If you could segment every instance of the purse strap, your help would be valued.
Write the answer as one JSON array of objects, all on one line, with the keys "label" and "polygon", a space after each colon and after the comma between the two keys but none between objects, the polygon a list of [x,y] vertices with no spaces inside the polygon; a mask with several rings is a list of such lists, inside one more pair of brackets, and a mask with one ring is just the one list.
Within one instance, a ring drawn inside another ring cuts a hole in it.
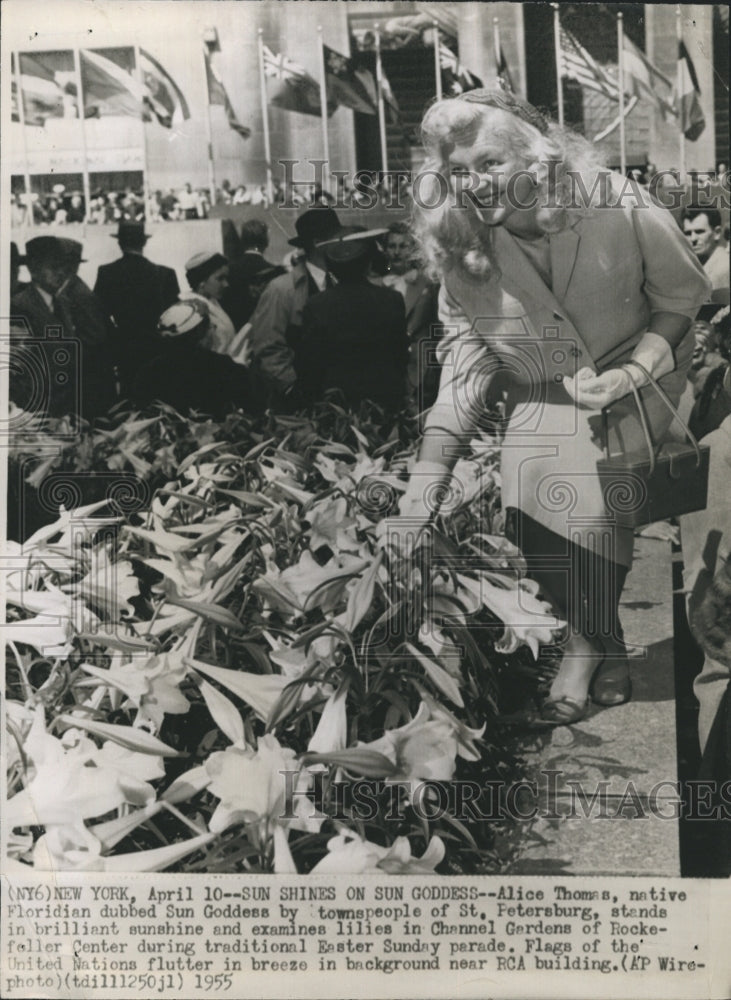
[{"label": "purse strap", "polygon": [[[661,400],[681,427],[696,452],[696,468],[701,465],[701,454],[698,442],[688,426],[679,415],[677,410],[664,390],[646,368],[639,361],[631,360],[624,364],[634,366],[640,370],[654,389]],[[650,474],[654,474],[656,462],[656,449],[652,438],[646,413],[637,387],[634,380],[630,378],[632,392],[636,402],[643,431],[648,447],[650,459]],[[602,412],[604,439],[604,451],[607,459],[609,456],[608,415],[606,407]]]}]

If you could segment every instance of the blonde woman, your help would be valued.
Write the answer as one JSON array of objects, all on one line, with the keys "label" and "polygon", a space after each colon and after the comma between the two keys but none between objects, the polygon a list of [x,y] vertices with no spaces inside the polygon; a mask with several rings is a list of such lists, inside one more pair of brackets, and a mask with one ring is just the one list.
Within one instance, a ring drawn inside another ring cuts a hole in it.
[{"label": "blonde woman", "polygon": [[[492,396],[507,399],[507,426],[502,447],[503,505],[530,572],[570,626],[561,665],[540,716],[546,724],[565,725],[583,718],[591,698],[601,705],[621,704],[632,695],[617,608],[632,556],[632,531],[619,527],[606,505],[595,464],[602,455],[601,410],[609,405],[609,445],[612,452],[640,449],[644,444],[630,383],[638,384],[657,441],[667,433],[671,419],[649,387],[641,365],[654,376],[677,404],[694,349],[688,327],[708,293],[709,282],[668,211],[653,204],[644,188],[622,191],[623,180],[604,169],[586,140],[556,125],[525,101],[502,91],[479,90],[434,104],[426,114],[421,128],[428,159],[414,186],[416,232],[431,275],[441,281],[440,319],[447,329],[439,349],[442,372],[439,395],[427,419],[419,456],[399,513],[426,523],[434,514],[427,499],[441,493],[433,487],[448,482],[456,458],[478,426]],[[407,520],[394,524],[395,540]]]}]

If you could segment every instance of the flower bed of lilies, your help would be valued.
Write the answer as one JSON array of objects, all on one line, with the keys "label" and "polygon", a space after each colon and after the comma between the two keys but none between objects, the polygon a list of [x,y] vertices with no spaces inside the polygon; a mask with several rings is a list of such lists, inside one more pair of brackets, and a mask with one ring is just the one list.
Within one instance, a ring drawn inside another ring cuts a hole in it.
[{"label": "flower bed of lilies", "polygon": [[415,425],[407,419],[387,424],[375,409],[355,416],[325,403],[314,414],[254,421],[237,413],[223,422],[185,420],[164,406],[126,414],[70,440],[60,427],[22,426],[10,462],[36,491],[59,470],[66,475],[68,496],[88,470],[135,474],[144,503],[125,508],[107,497],[58,509],[51,522],[8,546],[6,655],[8,799],[4,811],[12,865],[46,870],[272,872],[495,872],[506,864],[510,836],[494,820],[460,816],[448,794],[457,781],[508,781],[517,766],[497,735],[499,676],[526,669],[561,626],[521,575],[517,554],[502,536],[496,444],[487,435],[473,441],[471,460],[461,460],[435,531],[408,556],[377,537],[377,523],[394,510],[415,452]]}]

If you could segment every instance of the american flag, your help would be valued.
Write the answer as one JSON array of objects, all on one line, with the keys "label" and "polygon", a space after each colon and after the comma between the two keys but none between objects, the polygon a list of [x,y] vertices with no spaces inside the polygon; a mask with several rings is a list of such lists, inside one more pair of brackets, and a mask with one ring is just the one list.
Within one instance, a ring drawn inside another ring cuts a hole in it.
[{"label": "american flag", "polygon": [[567,30],[561,27],[560,32],[561,66],[561,76],[573,79],[587,88],[601,93],[613,100],[619,101],[619,91],[617,83],[604,68],[599,65],[593,58]]}]

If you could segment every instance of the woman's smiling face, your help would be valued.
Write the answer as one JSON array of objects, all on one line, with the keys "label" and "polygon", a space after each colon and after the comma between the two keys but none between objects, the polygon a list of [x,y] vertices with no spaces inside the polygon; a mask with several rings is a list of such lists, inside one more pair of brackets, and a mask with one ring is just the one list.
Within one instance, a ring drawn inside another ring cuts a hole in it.
[{"label": "woman's smiling face", "polygon": [[490,110],[485,112],[476,130],[458,139],[448,156],[448,166],[452,188],[460,201],[472,205],[481,221],[490,226],[505,225],[512,228],[509,221],[514,214],[527,212],[535,193],[535,187],[527,169],[529,161],[515,150],[514,117],[499,110]]}]

